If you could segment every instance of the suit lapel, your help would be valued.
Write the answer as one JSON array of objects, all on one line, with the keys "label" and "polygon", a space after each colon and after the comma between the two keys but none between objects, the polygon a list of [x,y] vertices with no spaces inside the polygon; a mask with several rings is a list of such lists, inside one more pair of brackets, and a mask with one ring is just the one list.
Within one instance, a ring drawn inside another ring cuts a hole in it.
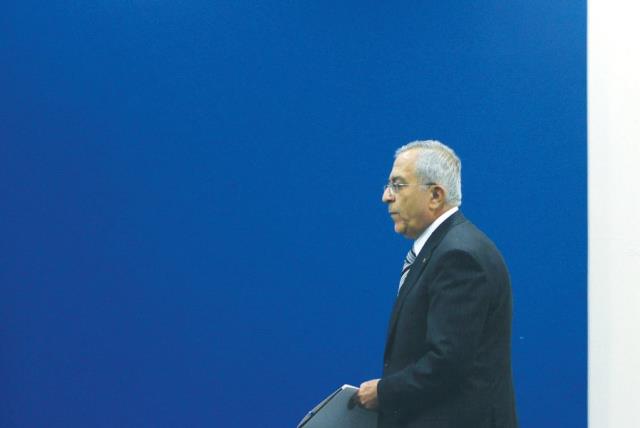
[{"label": "suit lapel", "polygon": [[443,222],[433,233],[429,238],[417,256],[409,271],[409,272],[400,290],[393,308],[389,324],[387,338],[387,344],[385,348],[385,357],[389,350],[393,341],[395,329],[399,314],[409,292],[414,286],[417,280],[428,264],[434,251],[452,227],[467,220],[459,210]]}]

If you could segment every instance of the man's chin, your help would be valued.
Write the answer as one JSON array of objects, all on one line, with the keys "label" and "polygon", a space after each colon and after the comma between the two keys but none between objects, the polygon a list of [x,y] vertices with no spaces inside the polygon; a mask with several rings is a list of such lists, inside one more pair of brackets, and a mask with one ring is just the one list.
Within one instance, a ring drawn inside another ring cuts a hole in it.
[{"label": "man's chin", "polygon": [[402,224],[396,224],[398,223],[394,224],[394,228],[395,232],[401,235],[407,239],[416,239],[417,236],[413,234],[408,231],[406,225]]}]

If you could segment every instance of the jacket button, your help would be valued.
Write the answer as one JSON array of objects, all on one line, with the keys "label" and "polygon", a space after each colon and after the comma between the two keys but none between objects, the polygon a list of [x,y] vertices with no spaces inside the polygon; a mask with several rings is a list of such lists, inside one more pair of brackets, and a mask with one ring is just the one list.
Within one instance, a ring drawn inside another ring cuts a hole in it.
[{"label": "jacket button", "polygon": [[384,363],[384,368],[388,368],[389,367],[389,363],[387,362]]}]

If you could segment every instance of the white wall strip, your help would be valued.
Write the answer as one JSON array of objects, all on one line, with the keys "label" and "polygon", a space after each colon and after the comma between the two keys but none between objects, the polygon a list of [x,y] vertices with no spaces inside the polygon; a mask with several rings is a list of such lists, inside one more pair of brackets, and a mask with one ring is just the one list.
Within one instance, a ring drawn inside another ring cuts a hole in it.
[{"label": "white wall strip", "polygon": [[640,407],[640,24],[640,8],[638,0],[588,0],[588,50],[589,204],[589,428],[640,428],[640,416],[636,415]]}]

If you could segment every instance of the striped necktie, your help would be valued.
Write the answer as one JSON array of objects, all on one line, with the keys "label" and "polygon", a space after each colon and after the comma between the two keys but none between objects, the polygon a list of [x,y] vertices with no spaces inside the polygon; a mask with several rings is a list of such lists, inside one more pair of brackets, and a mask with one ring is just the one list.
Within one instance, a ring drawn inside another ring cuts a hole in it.
[{"label": "striped necktie", "polygon": [[398,294],[405,280],[408,275],[410,268],[412,264],[415,260],[416,259],[416,255],[414,251],[413,250],[413,245],[412,247],[407,254],[404,261],[399,285],[398,290]]}]

